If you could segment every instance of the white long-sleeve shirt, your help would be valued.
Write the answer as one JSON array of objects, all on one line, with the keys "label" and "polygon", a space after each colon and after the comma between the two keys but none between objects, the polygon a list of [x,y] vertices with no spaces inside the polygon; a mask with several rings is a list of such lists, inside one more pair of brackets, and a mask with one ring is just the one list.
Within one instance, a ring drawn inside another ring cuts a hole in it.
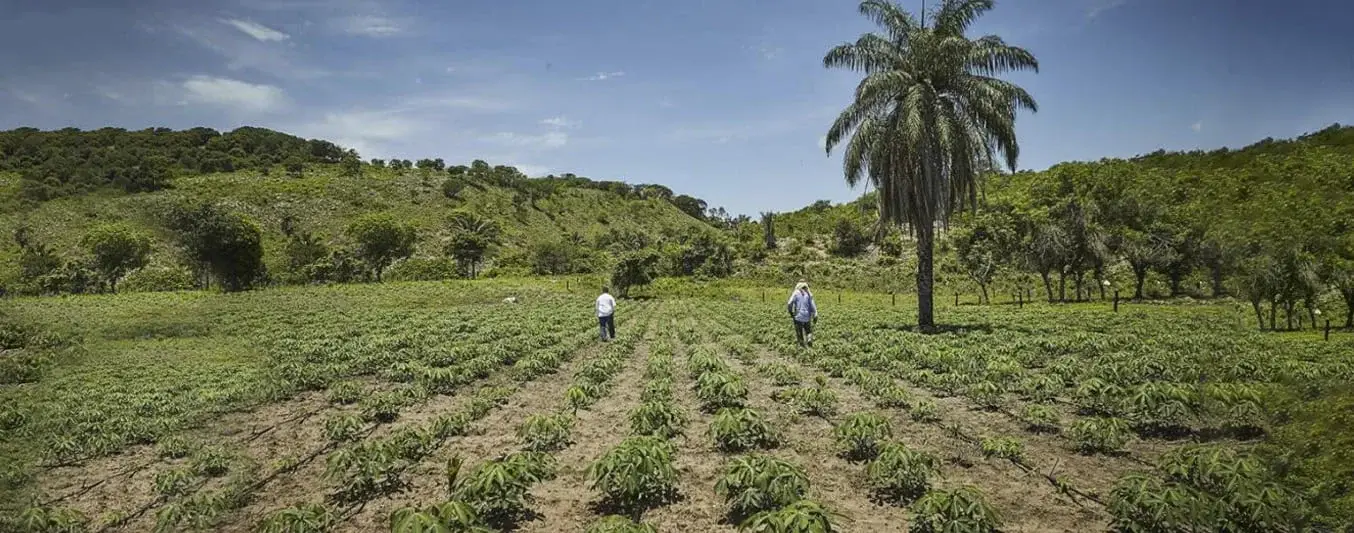
[{"label": "white long-sleeve shirt", "polygon": [[616,305],[615,299],[609,294],[604,293],[599,296],[596,302],[597,317],[602,317],[611,316],[614,312]]}]

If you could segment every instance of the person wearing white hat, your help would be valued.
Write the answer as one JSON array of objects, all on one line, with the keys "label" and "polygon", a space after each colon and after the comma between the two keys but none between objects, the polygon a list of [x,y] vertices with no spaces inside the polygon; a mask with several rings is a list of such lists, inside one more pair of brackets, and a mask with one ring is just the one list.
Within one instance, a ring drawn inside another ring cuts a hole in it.
[{"label": "person wearing white hat", "polygon": [[817,309],[807,283],[801,280],[796,286],[787,304],[787,309],[794,323],[797,340],[801,347],[808,347],[812,345],[813,338],[812,327],[817,318]]}]

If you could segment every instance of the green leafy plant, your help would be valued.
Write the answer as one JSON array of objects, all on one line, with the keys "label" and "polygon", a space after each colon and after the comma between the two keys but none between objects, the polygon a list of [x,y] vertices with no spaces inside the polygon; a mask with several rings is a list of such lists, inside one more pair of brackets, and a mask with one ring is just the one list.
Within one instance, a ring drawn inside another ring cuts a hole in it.
[{"label": "green leafy plant", "polygon": [[587,476],[590,488],[601,492],[604,505],[623,510],[638,510],[669,501],[676,493],[676,471],[673,465],[674,446],[668,441],[657,436],[633,436],[627,438],[588,467]]},{"label": "green leafy plant", "polygon": [[767,420],[757,410],[741,408],[725,408],[717,412],[710,424],[709,433],[721,451],[730,452],[741,452],[753,449],[770,449],[779,446],[780,438]]},{"label": "green leafy plant", "polygon": [[165,459],[177,459],[186,457],[193,452],[194,447],[186,438],[179,436],[173,436],[161,440],[157,443],[156,450],[158,456]]},{"label": "green leafy plant", "polygon": [[742,379],[738,376],[730,373],[720,372],[705,372],[697,379],[696,390],[696,395],[702,404],[702,409],[708,412],[714,412],[722,408],[737,407],[743,407],[747,397],[748,391]]},{"label": "green leafy plant", "polygon": [[389,391],[371,394],[361,399],[357,405],[363,416],[367,420],[382,423],[390,423],[397,419],[400,411],[406,404],[405,396],[396,391]]},{"label": "green leafy plant", "polygon": [[838,399],[835,392],[826,387],[826,380],[821,376],[817,376],[815,387],[806,387],[785,389],[776,392],[773,396],[776,400],[786,402],[793,406],[802,414],[817,416],[827,418],[834,416],[837,412]]},{"label": "green leafy plant", "polygon": [[493,533],[494,530],[486,526],[476,513],[475,509],[467,503],[456,501],[449,501],[444,503],[421,510],[414,508],[403,508],[394,512],[391,518],[391,533]]},{"label": "green leafy plant", "polygon": [[914,421],[927,423],[939,421],[940,417],[938,407],[933,401],[925,400],[913,406],[910,411],[910,416]]},{"label": "green leafy plant", "polygon": [[192,469],[185,467],[172,467],[158,473],[155,477],[154,483],[157,494],[166,497],[174,497],[183,495],[187,493],[197,474]]},{"label": "green leafy plant", "polygon": [[736,523],[756,513],[781,508],[805,497],[809,489],[809,479],[804,469],[792,463],[765,454],[752,454],[734,458],[729,463],[723,476],[717,481],[715,491],[725,499],[731,520]]},{"label": "green leafy plant", "polygon": [[57,508],[34,506],[24,510],[19,517],[19,523],[27,532],[56,533],[83,533],[87,531],[91,521],[82,513],[76,510],[67,508]]},{"label": "green leafy plant", "polygon": [[1024,444],[1018,439],[1011,437],[989,437],[983,438],[980,442],[980,447],[984,456],[989,458],[994,457],[1018,461],[1024,459]]},{"label": "green leafy plant", "polygon": [[892,427],[888,419],[876,413],[863,412],[850,414],[834,429],[837,447],[842,456],[852,461],[862,461],[872,459],[877,455],[880,445],[886,440],[892,437]]},{"label": "green leafy plant", "polygon": [[1026,425],[1029,430],[1036,432],[1044,432],[1048,433],[1057,432],[1060,427],[1060,416],[1056,408],[1047,405],[1033,404],[1028,404],[1021,411],[1020,418]]},{"label": "green leafy plant", "polygon": [[1067,429],[1066,434],[1076,450],[1084,454],[1099,453],[1110,453],[1120,451],[1129,441],[1132,437],[1128,424],[1125,420],[1117,418],[1085,418],[1077,421]]},{"label": "green leafy plant", "polygon": [[670,402],[656,401],[646,401],[630,413],[631,433],[635,435],[656,435],[668,439],[681,435],[687,422],[681,410]]},{"label": "green leafy plant", "polygon": [[910,449],[900,443],[889,443],[882,446],[878,455],[866,466],[866,481],[877,501],[895,504],[909,503],[924,494],[930,487],[930,477],[938,470],[938,463],[934,457],[926,453]]},{"label": "green leafy plant", "polygon": [[328,399],[331,403],[344,405],[355,403],[362,397],[364,390],[358,382],[350,381],[343,381],[331,385],[328,392]]},{"label": "green leafy plant", "polygon": [[802,374],[798,369],[783,362],[771,362],[757,366],[757,371],[771,379],[772,383],[776,386],[787,386],[799,384],[803,378]]},{"label": "green leafy plant", "polygon": [[831,533],[840,531],[832,521],[839,516],[812,500],[800,500],[778,509],[759,512],[739,524],[739,531],[758,533]]},{"label": "green leafy plant", "polygon": [[532,499],[529,490],[536,483],[554,476],[554,458],[548,454],[539,452],[519,452],[483,463],[468,475],[462,478],[459,473],[463,462],[458,456],[449,461],[447,468],[447,483],[452,499],[469,504],[486,523],[497,528],[509,528],[531,515],[529,505]]},{"label": "green leafy plant", "polygon": [[189,459],[192,470],[200,475],[211,477],[218,477],[223,475],[229,470],[230,462],[230,456],[220,446],[205,446],[195,451]]},{"label": "green leafy plant", "polygon": [[329,442],[341,443],[355,440],[365,427],[365,423],[361,417],[352,413],[340,413],[329,416],[325,421],[323,431]]},{"label": "green leafy plant", "polygon": [[558,413],[551,415],[530,415],[517,430],[518,439],[526,450],[540,452],[549,452],[564,449],[572,443],[571,436],[574,419],[569,413]]},{"label": "green leafy plant", "polygon": [[636,522],[626,517],[618,515],[608,515],[597,521],[592,523],[585,531],[585,533],[658,533],[658,529],[652,525]]},{"label": "green leafy plant", "polygon": [[990,410],[995,410],[999,409],[1005,405],[1004,392],[1000,385],[991,381],[982,381],[968,387],[965,391],[966,397],[976,405],[982,408]]},{"label": "green leafy plant", "polygon": [[965,486],[949,490],[931,490],[911,507],[914,514],[910,530],[922,533],[985,533],[999,531],[1000,521],[994,509],[986,503],[981,493],[974,487]]},{"label": "green leafy plant", "polygon": [[338,522],[338,517],[333,511],[325,505],[317,503],[307,503],[281,509],[269,514],[261,523],[259,529],[261,533],[319,533],[330,531]]}]

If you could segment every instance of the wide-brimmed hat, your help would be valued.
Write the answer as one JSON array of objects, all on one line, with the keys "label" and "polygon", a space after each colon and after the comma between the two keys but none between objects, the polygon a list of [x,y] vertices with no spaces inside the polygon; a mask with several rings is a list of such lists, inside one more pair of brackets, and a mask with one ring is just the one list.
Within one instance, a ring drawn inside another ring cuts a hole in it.
[{"label": "wide-brimmed hat", "polygon": [[808,286],[807,282],[800,281],[802,282],[797,283],[795,287],[796,292],[797,291],[802,290],[807,290]]}]

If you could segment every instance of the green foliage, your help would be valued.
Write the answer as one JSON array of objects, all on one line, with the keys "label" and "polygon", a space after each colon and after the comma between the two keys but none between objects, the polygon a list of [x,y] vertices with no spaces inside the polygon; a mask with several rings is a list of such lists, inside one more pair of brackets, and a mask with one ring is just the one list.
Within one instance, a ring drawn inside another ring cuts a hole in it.
[{"label": "green foliage", "polygon": [[877,500],[893,504],[903,504],[911,502],[930,489],[930,477],[938,471],[938,464],[934,457],[923,452],[913,450],[901,444],[892,442],[883,445],[875,458],[868,463],[866,470],[866,482]]},{"label": "green foliage", "polygon": [[771,379],[775,386],[787,386],[799,384],[803,380],[803,375],[798,369],[783,362],[772,362],[758,365],[757,371]]},{"label": "green foliage", "polygon": [[338,517],[334,511],[323,504],[315,503],[306,503],[280,509],[271,513],[261,522],[259,529],[260,533],[320,533],[331,530],[338,522]]},{"label": "green foliage", "polygon": [[652,525],[636,522],[626,517],[618,515],[608,515],[599,520],[594,522],[588,526],[584,533],[658,533],[658,529]]},{"label": "green foliage", "polygon": [[709,433],[721,451],[734,453],[757,449],[770,449],[779,446],[780,438],[767,420],[757,410],[741,408],[727,408],[718,410],[710,424]]},{"label": "green foliage", "polygon": [[498,223],[491,219],[470,211],[460,210],[453,212],[448,219],[448,225],[451,235],[445,246],[446,253],[458,263],[462,271],[469,277],[474,278],[478,270],[478,266],[484,259],[489,249],[499,244],[501,237],[501,229]]},{"label": "green foliage", "polygon": [[792,463],[764,454],[751,454],[734,458],[728,463],[724,475],[716,482],[715,491],[723,497],[730,510],[730,517],[736,523],[756,513],[778,509],[789,505],[805,497],[809,489],[809,479],[804,469]]},{"label": "green foliage", "polygon": [[165,220],[168,227],[175,232],[177,240],[194,262],[213,276],[225,291],[236,291],[249,289],[264,279],[266,274],[263,259],[262,230],[257,224],[241,215],[228,212],[213,204],[200,203],[195,205],[177,206],[171,209]]},{"label": "green foliage", "polygon": [[491,533],[495,530],[486,526],[471,505],[457,501],[450,501],[421,510],[414,508],[403,508],[394,512],[391,518],[391,533]]},{"label": "green foliage", "polygon": [[360,383],[353,381],[344,381],[333,384],[329,389],[328,394],[328,400],[332,403],[342,405],[351,404],[361,399],[365,392]]},{"label": "green foliage", "polygon": [[914,405],[910,411],[910,416],[914,421],[923,422],[935,422],[940,420],[939,411],[937,406],[933,401],[925,400]]},{"label": "green foliage", "polygon": [[776,392],[772,395],[776,400],[786,402],[795,407],[800,413],[827,418],[834,416],[837,412],[837,406],[838,400],[835,392],[826,387],[826,382],[820,377],[815,387],[801,387],[784,389]]},{"label": "green foliage", "polygon": [[1061,418],[1056,408],[1050,406],[1037,404],[1028,404],[1022,410],[1020,416],[1021,419],[1031,431],[1040,432],[1056,432],[1060,429]]},{"label": "green foliage", "polygon": [[984,456],[989,458],[993,457],[1018,461],[1024,460],[1024,443],[1013,437],[990,437],[984,438],[980,441],[980,447]]},{"label": "green foliage", "polygon": [[331,415],[325,420],[323,432],[328,440],[335,443],[341,443],[354,440],[364,428],[365,424],[362,417],[351,413],[339,413]]},{"label": "green foliage", "polygon": [[211,477],[218,477],[223,475],[229,470],[231,457],[223,448],[216,446],[205,446],[194,451],[188,459],[193,471],[200,475]]},{"label": "green foliage", "polygon": [[862,412],[849,415],[833,429],[838,451],[845,457],[851,460],[860,461],[873,459],[878,453],[880,447],[884,441],[892,437],[892,426],[888,419],[876,413]]},{"label": "green foliage", "polygon": [[739,525],[739,531],[759,533],[829,533],[840,531],[833,523],[833,518],[838,516],[816,502],[809,500],[801,500],[777,509],[760,512],[750,517]]},{"label": "green foliage", "polygon": [[26,532],[37,533],[85,533],[89,529],[90,521],[83,513],[76,510],[67,508],[29,507],[19,517],[19,522]]},{"label": "green foliage", "polygon": [[1125,420],[1117,418],[1083,418],[1072,424],[1065,432],[1077,451],[1085,454],[1118,452],[1127,444],[1132,437],[1128,424]]},{"label": "green foliage", "polygon": [[379,282],[385,269],[396,260],[406,258],[412,254],[418,236],[414,227],[397,220],[392,214],[374,213],[360,217],[351,223],[345,231],[354,244],[356,256],[364,262],[374,278]]},{"label": "green foliage", "polygon": [[631,430],[632,435],[654,435],[670,439],[682,434],[687,421],[683,412],[669,401],[652,400],[644,402],[630,414]]},{"label": "green foliage", "polygon": [[629,296],[630,287],[647,285],[657,277],[657,268],[660,258],[657,252],[651,249],[644,249],[625,253],[619,258],[612,270],[610,283],[621,297]]},{"label": "green foliage", "polygon": [[701,403],[704,410],[708,412],[713,412],[726,408],[738,408],[744,405],[748,394],[748,390],[741,377],[731,373],[723,372],[707,372],[700,375],[696,383],[696,396]]},{"label": "green foliage", "polygon": [[911,507],[914,514],[910,530],[922,533],[993,533],[999,530],[1000,520],[995,511],[985,501],[981,493],[976,488],[966,486],[949,490],[931,490]]},{"label": "green foliage", "polygon": [[461,461],[459,456],[453,458],[447,468],[448,486],[452,499],[470,505],[487,524],[499,528],[510,527],[530,515],[529,506],[532,500],[529,490],[537,483],[555,477],[554,456],[539,452],[520,452],[488,461],[463,478],[459,476]]},{"label": "green foliage", "polygon": [[91,255],[92,266],[114,292],[117,284],[126,274],[147,264],[151,248],[151,242],[148,236],[125,225],[107,224],[97,226],[84,236],[82,243]]},{"label": "green foliage", "polygon": [[526,450],[538,452],[550,452],[560,450],[572,444],[571,435],[574,418],[566,413],[557,413],[552,415],[543,415],[537,414],[529,416],[518,429],[518,439]]},{"label": "green foliage", "polygon": [[676,494],[676,471],[673,466],[674,447],[668,440],[656,436],[633,436],[627,438],[588,467],[587,476],[590,488],[601,493],[604,503],[617,509],[630,510],[642,509],[668,501]]},{"label": "green foliage", "polygon": [[856,216],[840,216],[832,226],[832,240],[828,252],[841,257],[853,257],[863,254],[871,243],[871,237],[867,231],[866,223]]}]

